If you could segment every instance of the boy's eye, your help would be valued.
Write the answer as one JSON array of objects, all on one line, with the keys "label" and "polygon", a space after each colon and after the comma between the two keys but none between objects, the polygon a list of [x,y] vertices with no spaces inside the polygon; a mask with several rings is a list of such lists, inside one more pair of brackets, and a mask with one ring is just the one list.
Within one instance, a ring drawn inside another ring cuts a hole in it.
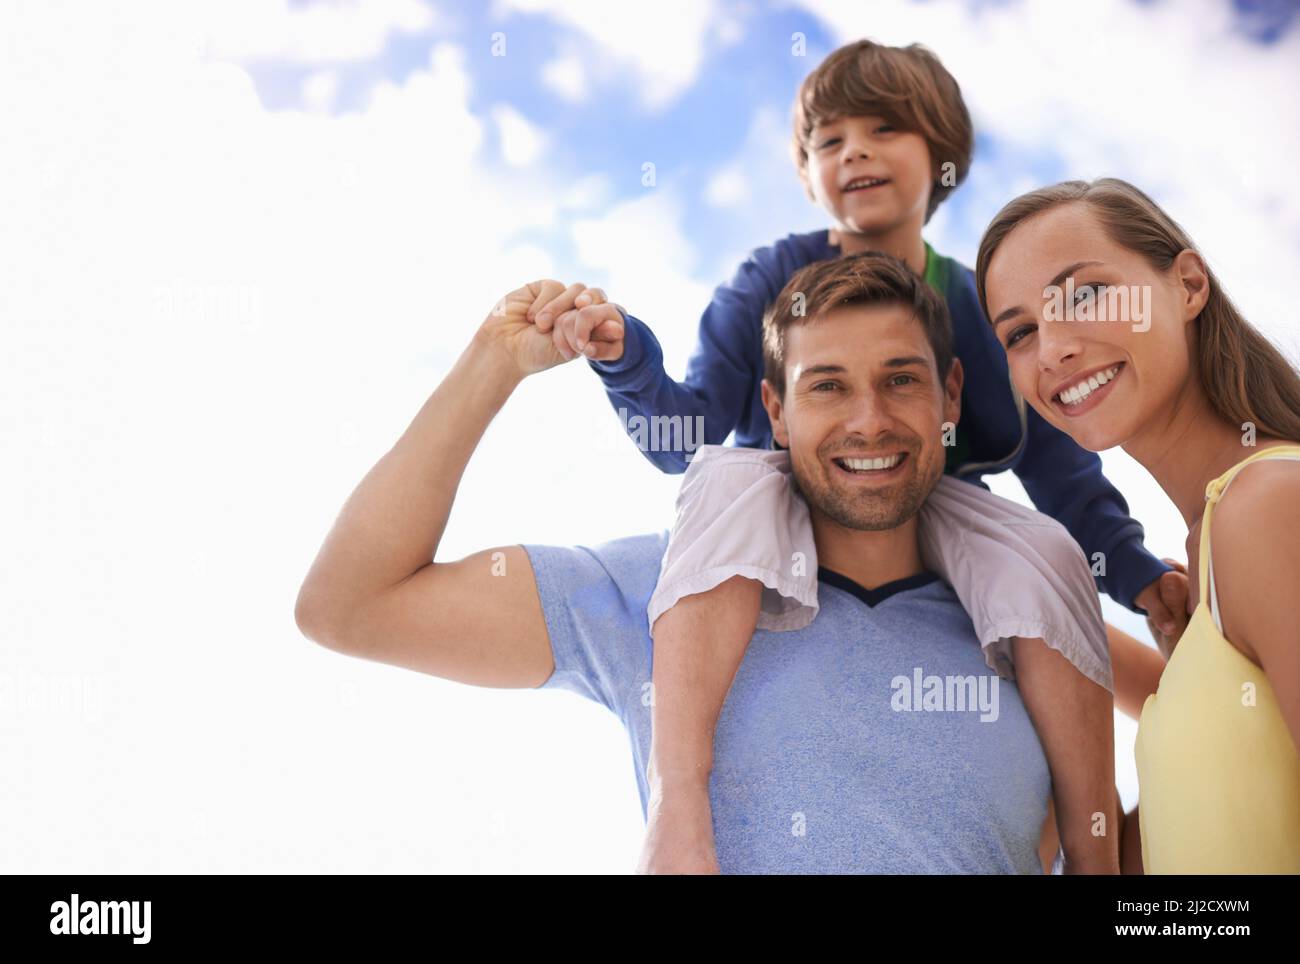
[{"label": "boy's eye", "polygon": [[891,124],[882,124],[875,129],[877,133],[888,132],[892,132],[897,129]]},{"label": "boy's eye", "polygon": [[839,137],[832,137],[822,142],[821,146],[826,147],[831,145],[839,141]]}]

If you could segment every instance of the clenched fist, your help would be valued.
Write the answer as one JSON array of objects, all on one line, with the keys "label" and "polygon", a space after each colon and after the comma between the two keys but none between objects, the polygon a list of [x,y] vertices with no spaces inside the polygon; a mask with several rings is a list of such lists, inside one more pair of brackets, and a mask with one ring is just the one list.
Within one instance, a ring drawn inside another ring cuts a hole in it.
[{"label": "clenched fist", "polygon": [[625,317],[618,305],[608,302],[603,291],[580,284],[566,286],[555,280],[541,280],[512,291],[498,302],[481,327],[476,337],[504,350],[523,376],[542,371],[581,356],[594,360],[614,360],[622,356]]}]

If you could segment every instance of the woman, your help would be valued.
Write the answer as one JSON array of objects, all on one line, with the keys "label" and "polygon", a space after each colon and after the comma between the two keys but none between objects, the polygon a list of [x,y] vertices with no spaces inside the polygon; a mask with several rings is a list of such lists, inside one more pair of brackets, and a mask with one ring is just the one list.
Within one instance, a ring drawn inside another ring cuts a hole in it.
[{"label": "woman", "polygon": [[1300,873],[1300,538],[1300,374],[1238,313],[1184,231],[1141,191],[1117,179],[1057,184],[1019,197],[998,213],[981,242],[976,269],[980,299],[1007,356],[1017,390],[1045,419],[1094,452],[1119,445],[1149,470],[1186,520],[1191,619],[1173,651],[1156,690],[1143,704],[1136,746],[1141,812],[1123,830],[1125,867],[1152,873]]}]

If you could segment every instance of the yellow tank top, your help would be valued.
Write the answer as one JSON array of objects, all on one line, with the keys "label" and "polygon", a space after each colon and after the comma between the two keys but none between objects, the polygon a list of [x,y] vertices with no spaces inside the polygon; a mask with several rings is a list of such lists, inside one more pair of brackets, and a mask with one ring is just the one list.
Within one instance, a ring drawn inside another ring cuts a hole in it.
[{"label": "yellow tank top", "polygon": [[1147,874],[1218,873],[1300,874],[1300,759],[1265,673],[1224,638],[1214,586],[1210,541],[1212,510],[1238,472],[1256,460],[1275,458],[1300,460],[1300,445],[1288,444],[1258,451],[1208,484],[1199,545],[1199,602],[1161,677],[1157,691],[1145,700],[1134,747],[1140,791],[1139,820],[1143,864]]}]

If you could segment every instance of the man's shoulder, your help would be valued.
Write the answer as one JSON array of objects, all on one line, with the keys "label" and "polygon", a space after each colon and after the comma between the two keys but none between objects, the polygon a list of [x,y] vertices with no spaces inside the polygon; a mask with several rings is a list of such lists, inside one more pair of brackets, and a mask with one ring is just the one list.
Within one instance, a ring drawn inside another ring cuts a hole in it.
[{"label": "man's shoulder", "polygon": [[571,604],[574,594],[603,591],[612,596],[634,598],[644,595],[647,600],[657,580],[659,568],[670,534],[664,531],[622,537],[591,545],[522,544],[531,562],[544,608]]}]

